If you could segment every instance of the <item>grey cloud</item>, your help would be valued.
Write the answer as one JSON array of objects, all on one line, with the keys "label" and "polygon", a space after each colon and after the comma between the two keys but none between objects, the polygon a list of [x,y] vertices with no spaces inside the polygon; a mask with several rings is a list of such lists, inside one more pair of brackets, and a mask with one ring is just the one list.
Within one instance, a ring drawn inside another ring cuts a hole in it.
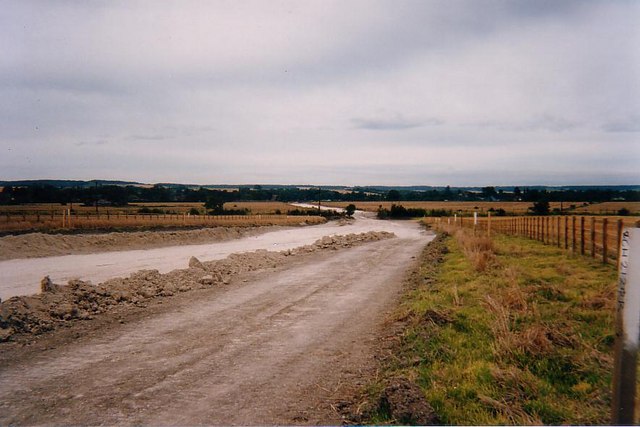
[{"label": "grey cloud", "polygon": [[532,131],[541,130],[553,132],[562,132],[576,127],[578,123],[562,118],[549,115],[542,115],[534,118],[522,124],[521,130],[530,130]]},{"label": "grey cloud", "polygon": [[74,145],[79,147],[86,146],[95,146],[108,144],[108,140],[100,139],[102,140],[84,141],[79,141],[75,143],[74,144]]},{"label": "grey cloud", "polygon": [[[0,169],[6,178],[26,178],[46,170],[49,177],[95,179],[91,174],[142,181],[241,182],[250,174],[251,182],[341,182],[348,173],[335,174],[335,163],[348,163],[347,172],[361,166],[360,184],[407,183],[476,184],[504,174],[497,158],[507,154],[523,161],[509,180],[528,169],[527,182],[550,179],[564,183],[587,182],[594,166],[577,154],[585,153],[615,175],[593,175],[595,182],[638,181],[600,155],[612,146],[626,145],[640,129],[640,117],[627,115],[638,110],[638,74],[640,62],[633,43],[640,35],[637,19],[640,3],[632,1],[522,0],[399,0],[324,0],[261,2],[188,1],[174,2],[46,2],[11,0],[4,2],[0,20],[0,148]],[[558,147],[567,161],[558,167],[549,151],[539,147]],[[60,147],[73,146],[77,146],[75,162],[62,157]],[[439,175],[422,167],[431,159],[443,168]],[[407,158],[420,164],[411,174],[404,173]],[[495,149],[481,166],[476,166],[488,147]],[[452,155],[448,149],[464,147]]]},{"label": "grey cloud", "polygon": [[132,134],[134,135],[130,135],[127,139],[131,140],[152,141],[159,141],[167,139],[168,137],[164,135],[154,134],[147,135],[139,134]]},{"label": "grey cloud", "polygon": [[579,123],[559,117],[548,115],[539,115],[526,120],[520,121],[482,121],[468,124],[473,127],[492,128],[505,131],[527,132],[538,131],[544,131],[557,133],[566,131],[577,127]]},{"label": "grey cloud", "polygon": [[389,118],[353,118],[351,122],[355,128],[369,130],[402,130],[416,128],[426,126],[435,126],[443,124],[443,121],[435,118],[423,119],[408,119],[401,116],[396,116]]},{"label": "grey cloud", "polygon": [[640,115],[625,120],[609,122],[603,125],[602,129],[607,132],[616,133],[640,132]]}]

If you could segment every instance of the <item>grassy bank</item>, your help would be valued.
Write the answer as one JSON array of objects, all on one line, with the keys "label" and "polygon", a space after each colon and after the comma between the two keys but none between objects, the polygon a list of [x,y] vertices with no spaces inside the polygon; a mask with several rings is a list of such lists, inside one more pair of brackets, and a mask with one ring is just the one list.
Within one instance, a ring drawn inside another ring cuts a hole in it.
[{"label": "grassy bank", "polygon": [[[615,269],[582,257],[573,257],[558,249],[525,239],[500,235],[490,239],[460,230],[437,242],[441,263],[433,264],[433,247],[413,278],[415,286],[409,291],[395,317],[404,327],[384,364],[382,379],[369,389],[373,401],[390,378],[405,378],[419,385],[441,424],[601,424],[610,422],[610,388],[614,334]],[[381,406],[373,407],[369,422],[399,422]]]}]

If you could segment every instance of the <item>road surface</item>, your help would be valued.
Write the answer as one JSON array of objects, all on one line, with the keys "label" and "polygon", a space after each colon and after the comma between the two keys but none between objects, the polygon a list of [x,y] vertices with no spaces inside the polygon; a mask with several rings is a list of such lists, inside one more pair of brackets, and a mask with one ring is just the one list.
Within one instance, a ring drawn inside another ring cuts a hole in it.
[{"label": "road surface", "polygon": [[[30,347],[0,347],[0,424],[142,424],[175,425],[230,424],[335,424],[342,420],[330,405],[342,387],[358,378],[359,370],[371,365],[372,346],[384,315],[397,301],[403,278],[422,248],[433,237],[411,222],[384,222],[382,226],[394,228],[399,237],[339,251],[329,251],[304,257],[275,271],[265,271],[238,278],[228,286],[190,292],[151,306],[140,313],[92,330],[85,327],[75,340],[56,343],[54,336]],[[72,329],[61,334],[74,334]]]},{"label": "road surface", "polygon": [[388,221],[379,221],[362,212],[358,212],[355,221],[344,226],[336,222],[313,226],[289,228],[234,240],[205,244],[172,246],[143,250],[135,250],[75,255],[55,256],[43,258],[29,258],[0,261],[0,299],[5,300],[12,296],[33,294],[38,292],[40,282],[44,276],[48,276],[56,283],[65,284],[72,279],[88,280],[95,284],[116,277],[125,277],[134,272],[145,269],[156,269],[163,273],[187,267],[191,255],[203,260],[223,259],[232,253],[252,251],[263,249],[277,251],[290,249],[312,243],[323,236],[339,234],[360,233],[371,231],[387,231],[396,233],[400,237],[411,235],[412,231],[400,223]]}]

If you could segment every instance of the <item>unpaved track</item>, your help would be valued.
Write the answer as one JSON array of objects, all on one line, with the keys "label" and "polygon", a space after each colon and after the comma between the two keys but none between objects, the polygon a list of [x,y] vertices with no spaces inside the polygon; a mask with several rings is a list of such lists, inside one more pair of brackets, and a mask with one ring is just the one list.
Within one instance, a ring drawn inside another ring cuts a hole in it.
[{"label": "unpaved track", "polygon": [[95,335],[46,351],[22,349],[15,352],[21,358],[12,360],[10,352],[3,354],[0,372],[0,424],[159,424],[182,425],[207,424],[315,424],[340,423],[340,418],[330,405],[335,391],[358,376],[358,370],[370,363],[372,341],[385,312],[395,304],[405,272],[431,237],[416,232],[414,238],[388,239],[358,247],[309,257],[293,265],[276,271],[258,273],[239,279],[227,287],[188,294],[149,310],[145,317],[99,330]]}]

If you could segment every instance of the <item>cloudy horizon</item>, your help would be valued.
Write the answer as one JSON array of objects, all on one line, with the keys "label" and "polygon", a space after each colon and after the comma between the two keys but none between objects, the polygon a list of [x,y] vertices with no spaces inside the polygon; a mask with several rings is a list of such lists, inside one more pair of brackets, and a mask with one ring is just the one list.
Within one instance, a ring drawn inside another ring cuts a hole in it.
[{"label": "cloudy horizon", "polygon": [[640,2],[628,0],[608,1],[533,0],[527,1],[386,1],[221,1],[148,1],[70,2],[4,1],[0,18],[0,180],[39,179],[97,179],[204,184],[430,185],[436,186],[533,185],[597,185],[640,184]]}]

